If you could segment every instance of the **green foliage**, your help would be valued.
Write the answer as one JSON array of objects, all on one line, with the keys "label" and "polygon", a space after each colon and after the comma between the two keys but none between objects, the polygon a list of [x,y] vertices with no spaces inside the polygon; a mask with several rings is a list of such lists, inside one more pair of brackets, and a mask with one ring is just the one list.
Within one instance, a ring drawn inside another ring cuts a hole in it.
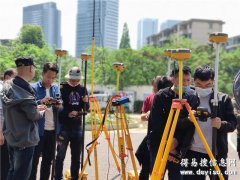
[{"label": "green foliage", "polygon": [[33,44],[40,48],[44,48],[42,47],[46,44],[45,43],[43,36],[43,33],[40,26],[34,25],[26,24],[24,25],[23,25],[20,31],[20,34],[19,39],[20,43],[25,44]]},{"label": "green foliage", "polygon": [[129,32],[128,28],[127,23],[124,23],[123,31],[120,44],[119,48],[122,49],[127,48],[131,48],[130,43]]},{"label": "green foliage", "polygon": [[[122,42],[124,48],[116,50],[112,50],[105,48],[96,48],[95,53],[94,84],[104,84],[102,85],[116,84],[116,71],[112,68],[113,63],[117,62],[124,63],[125,68],[120,77],[120,90],[131,85],[150,85],[153,77],[157,75],[166,75],[168,60],[163,54],[165,49],[173,49],[182,47],[191,49],[191,57],[188,61],[184,61],[184,64],[189,66],[193,70],[200,65],[210,64],[214,69],[215,57],[216,59],[215,49],[209,45],[198,45],[194,42],[192,40],[180,37],[170,37],[167,44],[160,48],[150,46],[146,46],[139,50],[134,50],[130,48],[127,24],[124,32],[128,35],[124,36],[129,45],[125,46],[127,44]],[[36,37],[35,33],[40,31],[35,29],[38,28],[34,26],[29,29],[29,26],[23,27],[19,38],[3,45],[0,45],[0,75],[8,68],[15,67],[14,59],[20,56],[29,56],[33,57],[34,61],[37,66],[36,71],[35,82],[41,78],[42,65],[47,62],[56,62],[56,57],[52,49],[50,49],[40,40],[44,38],[40,36],[39,41],[23,41],[24,37]],[[220,57],[218,86],[220,91],[222,91],[232,95],[232,84],[234,77],[240,69],[240,48],[229,52],[221,48],[219,57]],[[69,69],[74,66],[80,66],[75,57],[67,56],[61,59],[62,68],[61,81],[65,80],[64,76],[67,74]],[[87,77],[87,83],[91,83],[92,63],[88,60]],[[34,34],[33,35],[24,33],[28,30]],[[90,48],[87,52],[91,54]]]},{"label": "green foliage", "polygon": [[[192,70],[193,74],[196,67],[207,64],[214,68],[216,55],[215,49],[210,45],[198,45],[194,42],[192,40],[181,37],[176,38],[172,36],[169,39],[167,44],[160,48],[150,46],[146,46],[139,50],[125,49],[113,50],[98,48],[95,53],[95,84],[116,84],[116,72],[111,65],[116,62],[124,63],[125,68],[120,77],[120,90],[127,86],[134,85],[150,85],[153,77],[157,75],[166,75],[167,69],[168,59],[163,55],[164,49],[173,49],[182,47],[191,49],[191,57],[188,61],[184,61],[184,65],[188,65]],[[228,52],[221,47],[220,55],[219,74],[218,82],[219,86],[219,91],[225,92],[232,95],[232,82],[235,76],[240,68],[240,48],[233,51]],[[88,77],[91,78],[91,72],[88,72]],[[91,67],[91,63],[89,63],[89,68]]]},{"label": "green foliage", "polygon": [[[37,66],[36,71],[35,77],[32,81],[37,81],[41,79],[42,69],[43,65],[48,62],[56,62],[56,57],[52,49],[49,49],[47,45],[46,44],[40,48],[37,44],[33,43],[24,43],[21,41],[23,36],[20,35],[20,38],[13,40],[5,45],[0,45],[0,74],[3,74],[4,71],[9,68],[14,68],[15,66],[14,60],[18,57],[24,56],[28,56],[32,57],[36,66]],[[78,66],[76,59],[70,56],[68,56],[61,58],[62,69],[61,80],[61,82],[65,80],[64,76],[65,76],[70,68],[74,66]],[[39,27],[33,26],[28,26],[28,25],[23,27],[21,32],[24,32],[23,34],[24,34],[26,29],[30,32],[29,33],[33,32],[34,35],[35,29],[39,29]]]}]

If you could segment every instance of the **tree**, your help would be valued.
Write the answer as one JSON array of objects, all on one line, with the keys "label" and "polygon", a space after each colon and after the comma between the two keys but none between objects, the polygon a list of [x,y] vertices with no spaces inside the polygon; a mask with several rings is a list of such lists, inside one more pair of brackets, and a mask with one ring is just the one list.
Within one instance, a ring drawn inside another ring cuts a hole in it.
[{"label": "tree", "polygon": [[45,39],[44,41],[43,33],[40,26],[33,25],[27,24],[23,25],[23,26],[20,31],[20,35],[19,37],[20,43],[25,44],[33,44],[40,48],[43,48],[45,44]]},{"label": "tree", "polygon": [[129,32],[128,28],[127,23],[124,23],[123,31],[121,39],[120,46],[119,48],[122,49],[127,48],[131,48],[130,43]]}]

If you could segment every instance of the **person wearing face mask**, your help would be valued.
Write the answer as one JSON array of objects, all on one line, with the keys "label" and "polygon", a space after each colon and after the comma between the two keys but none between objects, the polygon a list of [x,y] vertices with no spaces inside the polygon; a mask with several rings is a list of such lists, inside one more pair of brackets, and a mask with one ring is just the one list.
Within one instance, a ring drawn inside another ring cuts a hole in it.
[{"label": "person wearing face mask", "polygon": [[55,180],[63,180],[63,165],[67,149],[69,143],[70,141],[71,155],[71,169],[70,167],[71,175],[71,180],[78,180],[80,165],[81,146],[83,146],[82,137],[82,130],[83,126],[82,119],[82,112],[84,108],[84,102],[88,111],[89,107],[88,99],[86,95],[88,90],[80,84],[81,74],[79,67],[74,67],[69,70],[68,75],[64,76],[69,80],[65,83],[61,84],[61,96],[63,103],[63,108],[61,112],[60,110],[59,116],[59,120],[61,124],[61,131],[58,137],[58,141],[56,161],[55,172]]},{"label": "person wearing face mask", "polygon": [[[228,95],[218,91],[218,108],[217,117],[215,118],[208,117],[204,122],[199,118],[197,118],[198,123],[207,142],[211,150],[212,148],[212,127],[217,128],[217,155],[216,157],[218,164],[222,159],[226,162],[228,150],[228,143],[227,136],[228,132],[232,132],[235,130],[237,122],[234,114],[233,107],[230,97]],[[213,106],[212,101],[214,97],[213,87],[214,81],[214,71],[211,67],[207,66],[201,66],[196,69],[194,75],[194,81],[196,93],[199,99],[200,104],[198,105],[208,109],[210,115],[213,110]],[[191,170],[193,173],[193,175],[187,175],[183,176],[183,180],[193,180],[191,179],[205,180],[206,176],[204,175],[197,175],[197,171],[201,170],[207,172],[213,171],[213,167],[210,166],[210,159],[197,132],[198,131],[193,131],[192,135],[190,135],[188,149],[184,158],[188,159],[190,163],[194,157],[195,161],[200,165],[202,159],[207,159],[208,167],[199,165],[195,167],[190,165],[184,169],[187,170]],[[225,172],[227,167],[223,166],[219,166],[225,180],[229,178]],[[218,179],[218,176],[215,178]]]},{"label": "person wearing face mask", "polygon": [[[167,121],[172,104],[172,100],[178,98],[179,68],[173,69],[171,74],[173,85],[170,87],[163,89],[156,93],[153,102],[148,122],[148,145],[150,153],[150,167],[151,171],[152,171],[161,140]],[[188,124],[191,124],[187,117],[188,117],[188,113],[185,107],[184,107],[180,114],[177,125],[171,149],[171,154],[176,154],[181,146],[182,139],[185,135],[186,130],[185,127],[188,128]],[[189,67],[185,66],[183,68],[183,98],[187,100],[192,107],[197,107],[196,101],[197,97],[193,94],[187,92],[190,91],[191,74],[191,71]],[[180,172],[181,168],[180,164],[172,161],[173,159],[169,158],[166,168],[168,171],[168,180],[181,180],[182,178]]]}]

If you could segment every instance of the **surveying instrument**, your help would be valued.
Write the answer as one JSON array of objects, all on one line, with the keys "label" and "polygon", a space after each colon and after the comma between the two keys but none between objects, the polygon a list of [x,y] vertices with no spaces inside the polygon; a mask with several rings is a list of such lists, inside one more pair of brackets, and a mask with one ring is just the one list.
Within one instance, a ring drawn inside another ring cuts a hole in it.
[{"label": "surveying instrument", "polygon": [[[179,67],[178,78],[179,76],[179,92],[178,90],[179,99],[174,99],[173,98],[171,107],[167,121],[158,151],[154,165],[151,177],[151,180],[159,180],[164,178],[165,170],[168,157],[172,143],[174,134],[179,116],[180,112],[183,108],[184,107],[186,108],[189,114],[189,116],[194,125],[197,132],[211,160],[215,160],[215,159],[203,134],[191,109],[191,107],[187,101],[187,100],[182,98],[183,90],[182,92],[183,74],[183,61],[185,61],[189,59],[191,55],[191,51],[188,49],[176,49],[171,51],[172,52],[166,55],[168,55],[173,59],[177,61],[178,61]],[[214,164],[214,167],[217,172],[221,172],[217,164]],[[220,180],[224,180],[222,173],[218,174]]]},{"label": "surveying instrument", "polygon": [[[120,75],[121,73],[124,69],[125,68],[123,63],[115,63],[114,62],[113,67],[116,71],[117,75],[116,84],[116,95],[111,98],[110,100],[110,104],[107,108],[107,113],[108,113],[112,105],[116,107],[116,126],[118,141],[118,146],[119,156],[121,163],[122,180],[126,180],[126,164],[124,158],[128,157],[125,151],[125,145],[126,147],[127,145],[126,149],[129,151],[132,164],[134,170],[135,180],[138,180],[138,174],[136,165],[133,152],[133,148],[131,139],[129,131],[128,124],[124,108],[124,104],[129,102],[129,98],[119,96],[119,87]],[[125,144],[126,141],[126,145]]]},{"label": "surveying instrument", "polygon": [[[213,106],[213,116],[214,118],[217,117],[218,101],[218,96],[217,98],[218,90],[218,80],[219,62],[219,54],[220,44],[225,43],[226,43],[228,39],[228,35],[224,33],[211,33],[209,37],[209,41],[215,45],[216,53],[215,65],[214,72],[215,70],[214,85],[214,99],[212,100]],[[212,151],[215,158],[216,156],[216,151],[217,133],[217,129],[215,128],[213,128],[212,145]],[[215,176],[213,176],[213,179],[215,179]]]},{"label": "surveying instrument", "polygon": [[[55,55],[57,56],[56,60],[56,64],[57,64],[59,69],[58,78],[58,94],[56,94],[56,100],[60,100],[61,96],[60,86],[61,78],[61,65],[62,57],[65,57],[67,55],[67,51],[65,50],[56,49],[55,51]],[[56,147],[57,135],[55,132],[55,138],[54,153],[54,157],[53,161],[52,166],[51,180],[53,180],[55,176],[55,167],[56,151]],[[59,115],[57,111],[56,114],[56,119],[58,119]],[[56,129],[57,126],[57,122],[54,122],[55,126]]]}]

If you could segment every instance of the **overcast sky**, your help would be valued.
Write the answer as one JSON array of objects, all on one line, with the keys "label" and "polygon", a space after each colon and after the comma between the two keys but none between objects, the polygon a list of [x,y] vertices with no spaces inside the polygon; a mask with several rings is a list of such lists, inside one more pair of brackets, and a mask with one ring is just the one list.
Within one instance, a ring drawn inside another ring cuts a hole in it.
[{"label": "overcast sky", "polygon": [[[118,37],[120,42],[120,39],[124,22],[128,24],[132,48],[136,48],[137,38],[137,22],[142,18],[155,18],[159,19],[159,24],[169,19],[186,20],[193,18],[211,19],[218,20],[222,20],[226,23],[223,26],[223,32],[228,33],[230,37],[236,35],[240,35],[240,23],[239,19],[240,15],[240,0],[119,0],[119,32]],[[22,25],[22,7],[45,2],[57,2],[57,7],[62,13],[62,48],[68,50],[74,56],[75,49],[76,21],[77,0],[0,0],[0,39],[13,38],[15,39]]]}]

